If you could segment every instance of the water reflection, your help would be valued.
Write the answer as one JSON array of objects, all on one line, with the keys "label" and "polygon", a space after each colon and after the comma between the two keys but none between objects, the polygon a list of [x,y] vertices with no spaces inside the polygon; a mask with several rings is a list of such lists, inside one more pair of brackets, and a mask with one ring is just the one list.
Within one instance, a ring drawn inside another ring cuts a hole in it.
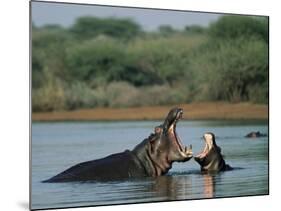
[{"label": "water reflection", "polygon": [[[154,196],[159,197],[166,200],[176,200],[193,198],[194,196],[194,190],[198,190],[198,186],[200,186],[204,189],[199,192],[203,193],[203,198],[211,198],[215,197],[215,179],[217,175],[213,174],[205,173],[207,174],[201,174],[201,173],[196,176],[198,176],[198,180],[196,183],[192,182],[192,175],[170,176],[163,176],[156,178],[148,190],[147,191],[151,193],[154,193]],[[199,180],[202,184],[198,184]]]},{"label": "water reflection", "polygon": [[191,196],[192,192],[192,186],[191,177],[187,176],[162,176],[157,178],[156,178],[154,182],[150,191],[153,191],[156,195],[158,197],[164,198],[167,200],[176,200],[181,199],[188,198]]},{"label": "water reflection", "polygon": [[203,192],[204,198],[213,198],[214,196],[215,188],[215,184],[214,175],[206,174],[201,175],[203,176],[204,186],[203,184],[204,189]]}]

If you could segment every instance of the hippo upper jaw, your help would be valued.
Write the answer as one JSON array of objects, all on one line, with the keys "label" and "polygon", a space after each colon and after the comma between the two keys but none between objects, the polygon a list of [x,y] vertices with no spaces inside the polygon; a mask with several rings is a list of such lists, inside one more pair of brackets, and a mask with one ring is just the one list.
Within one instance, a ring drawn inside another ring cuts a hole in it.
[{"label": "hippo upper jaw", "polygon": [[197,161],[198,161],[202,160],[208,156],[208,155],[214,147],[214,140],[211,134],[207,133],[208,134],[204,134],[203,138],[205,142],[205,145],[202,151],[193,158]]},{"label": "hippo upper jaw", "polygon": [[176,126],[179,120],[182,119],[183,114],[183,110],[180,108],[173,108],[169,113],[164,123],[164,129],[166,128],[165,134],[166,134],[170,142],[171,142],[172,148],[174,148],[173,152],[174,158],[171,158],[171,160],[180,162],[184,162],[190,160],[193,156],[192,150],[192,146],[191,145],[188,147],[183,145],[181,140],[177,133],[176,128]]}]

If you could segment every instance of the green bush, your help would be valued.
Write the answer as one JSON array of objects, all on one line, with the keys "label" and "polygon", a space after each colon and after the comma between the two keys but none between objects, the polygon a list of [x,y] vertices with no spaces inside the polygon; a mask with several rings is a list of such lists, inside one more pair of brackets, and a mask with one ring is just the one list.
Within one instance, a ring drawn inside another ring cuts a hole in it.
[{"label": "green bush", "polygon": [[124,66],[126,63],[126,54],[124,51],[125,46],[119,43],[119,42],[109,38],[103,37],[99,37],[99,38],[83,42],[75,45],[68,49],[67,50],[67,54],[66,61],[68,68],[69,73],[74,80],[79,80],[84,81],[89,84],[97,78],[104,78],[108,82],[114,80],[119,80],[124,70]]},{"label": "green bush", "polygon": [[47,83],[46,75],[50,74],[63,80],[67,79],[67,75],[65,71],[66,62],[65,61],[65,51],[67,46],[71,44],[71,38],[68,33],[64,30],[60,28],[51,28],[45,27],[41,29],[33,29],[32,36],[32,84],[33,88],[38,88],[43,87],[45,82]]},{"label": "green bush", "polygon": [[199,33],[199,35],[204,33],[206,32],[206,28],[196,25],[192,25],[190,26],[186,26],[184,29],[184,33],[190,34],[194,34],[192,35],[196,34],[198,35]]},{"label": "green bush", "polygon": [[160,85],[165,83],[169,83],[171,85],[184,77],[187,83],[191,80],[191,73],[189,65],[191,56],[194,49],[201,44],[206,40],[204,36],[190,37],[176,35],[168,38],[162,37],[155,39],[151,39],[147,40],[139,39],[129,45],[128,50],[128,54],[132,57],[134,68],[140,73],[148,73],[143,75],[147,78],[142,80],[150,80],[141,84],[141,85],[156,84]]},{"label": "green bush", "polygon": [[236,39],[240,37],[253,37],[264,40],[266,42],[268,42],[269,38],[268,29],[268,18],[263,17],[234,15],[230,15],[228,16],[222,16],[218,21],[213,23],[209,28],[209,33],[212,38],[217,39]]},{"label": "green bush", "polygon": [[77,19],[73,26],[71,26],[70,31],[70,32],[74,34],[75,37],[81,40],[87,39],[91,39],[98,36],[99,35],[106,35],[112,37],[118,38],[122,40],[125,39],[129,39],[134,37],[141,33],[141,29],[139,25],[131,20],[129,19],[125,19],[105,18],[103,19],[95,17],[89,16],[85,16],[87,17],[81,17]]},{"label": "green bush", "polygon": [[[243,38],[230,41],[222,41],[210,47],[210,45],[203,48],[198,52],[192,63],[194,71],[196,71],[197,89],[197,99],[216,100],[226,100],[234,102],[252,100],[253,96],[250,92],[251,88],[266,83],[268,80],[268,47],[266,43],[256,39],[250,39]],[[262,96],[263,100],[269,96]],[[264,85],[262,89],[267,89]]]},{"label": "green bush", "polygon": [[268,18],[241,16],[223,16],[207,28],[203,28],[199,26],[188,26],[182,30],[176,30],[169,26],[161,26],[157,32],[143,32],[139,25],[130,20],[123,20],[110,18],[80,17],[71,28],[63,28],[57,25],[49,25],[42,27],[32,26],[32,107],[33,111],[69,110],[82,108],[105,107],[122,107],[177,104],[195,101],[215,101],[219,100],[232,102],[249,101],[256,103],[268,103]]}]

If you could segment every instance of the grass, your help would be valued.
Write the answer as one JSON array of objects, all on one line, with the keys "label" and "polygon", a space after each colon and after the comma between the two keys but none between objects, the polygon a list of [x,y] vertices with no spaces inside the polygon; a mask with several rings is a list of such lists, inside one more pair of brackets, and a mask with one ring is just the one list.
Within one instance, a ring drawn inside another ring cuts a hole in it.
[{"label": "grass", "polygon": [[268,120],[268,105],[263,105],[247,103],[239,103],[233,104],[225,102],[201,102],[199,103],[183,104],[179,105],[163,106],[148,106],[129,108],[105,108],[83,109],[72,111],[37,112],[32,112],[32,121],[98,121],[103,120],[107,121],[112,120],[153,120],[162,119],[166,116],[168,112],[172,107],[177,106],[183,108],[184,112],[183,118],[189,120],[208,120],[225,119],[234,120],[241,119],[250,120],[254,119],[261,120]]}]

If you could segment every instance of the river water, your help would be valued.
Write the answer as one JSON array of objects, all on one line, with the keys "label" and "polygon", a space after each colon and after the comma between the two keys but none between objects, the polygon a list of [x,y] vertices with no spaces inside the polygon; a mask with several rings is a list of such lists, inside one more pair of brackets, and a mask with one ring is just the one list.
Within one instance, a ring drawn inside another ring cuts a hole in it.
[{"label": "river water", "polygon": [[202,150],[204,145],[202,135],[206,132],[213,132],[216,136],[216,142],[221,148],[227,163],[234,167],[234,170],[212,175],[202,175],[198,164],[192,159],[185,163],[174,163],[172,168],[167,175],[156,178],[145,178],[106,182],[90,182],[82,183],[78,182],[62,183],[40,183],[49,178],[75,164],[86,161],[101,158],[113,153],[121,152],[127,149],[132,149],[152,132],[155,126],[160,125],[159,121],[122,121],[118,122],[78,122],[32,123],[31,196],[31,208],[36,209],[117,204],[191,199],[259,195],[268,194],[268,137],[253,139],[244,138],[245,134],[255,130],[264,133],[268,133],[268,122],[252,121],[180,121],[177,126],[177,132],[185,145],[192,144],[195,155]]}]

